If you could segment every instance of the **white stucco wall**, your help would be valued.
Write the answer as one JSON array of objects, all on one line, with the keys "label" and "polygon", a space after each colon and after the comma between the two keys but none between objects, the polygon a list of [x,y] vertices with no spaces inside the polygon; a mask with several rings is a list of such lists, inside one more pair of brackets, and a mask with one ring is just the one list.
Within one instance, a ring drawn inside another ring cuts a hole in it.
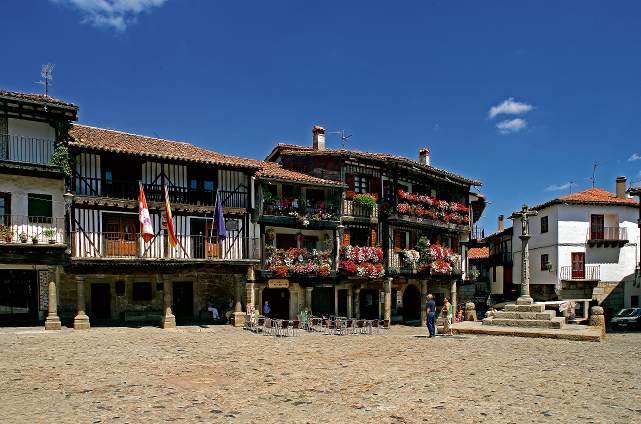
[{"label": "white stucco wall", "polygon": [[65,209],[63,196],[64,190],[64,183],[63,179],[54,179],[35,177],[0,174],[0,192],[11,193],[11,215],[28,216],[28,193],[52,195],[52,215],[54,218],[59,217],[64,217]]},{"label": "white stucco wall", "polygon": [[55,140],[55,129],[47,123],[26,120],[13,118],[8,118],[8,131],[10,135],[15,135],[25,137],[42,139]]}]

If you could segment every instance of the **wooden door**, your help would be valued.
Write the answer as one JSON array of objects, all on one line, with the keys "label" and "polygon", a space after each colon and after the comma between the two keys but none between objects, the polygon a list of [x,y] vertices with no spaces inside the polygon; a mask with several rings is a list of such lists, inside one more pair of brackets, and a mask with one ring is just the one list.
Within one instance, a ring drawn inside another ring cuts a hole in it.
[{"label": "wooden door", "polygon": [[604,240],[604,215],[591,215],[590,236],[590,240]]},{"label": "wooden door", "polygon": [[105,217],[105,256],[137,256],[138,246],[138,220],[136,215],[114,215]]},{"label": "wooden door", "polygon": [[571,252],[572,272],[572,279],[585,279],[585,252]]},{"label": "wooden door", "polygon": [[91,319],[111,319],[111,287],[109,283],[93,283],[91,286]]}]

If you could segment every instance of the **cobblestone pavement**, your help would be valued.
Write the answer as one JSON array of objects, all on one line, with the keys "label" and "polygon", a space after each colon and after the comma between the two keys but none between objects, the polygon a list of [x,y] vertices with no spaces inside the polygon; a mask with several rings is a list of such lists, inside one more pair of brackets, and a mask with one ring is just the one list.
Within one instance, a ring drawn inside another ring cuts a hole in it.
[{"label": "cobblestone pavement", "polygon": [[260,336],[230,327],[182,327],[174,332],[153,328],[103,328],[80,331],[45,332],[41,330],[0,329],[0,423],[41,423],[246,422],[439,422],[575,422],[641,422],[641,333],[609,335],[606,341],[597,343],[471,335],[426,339],[421,328],[395,327],[386,335],[333,336],[311,335],[281,339]]}]

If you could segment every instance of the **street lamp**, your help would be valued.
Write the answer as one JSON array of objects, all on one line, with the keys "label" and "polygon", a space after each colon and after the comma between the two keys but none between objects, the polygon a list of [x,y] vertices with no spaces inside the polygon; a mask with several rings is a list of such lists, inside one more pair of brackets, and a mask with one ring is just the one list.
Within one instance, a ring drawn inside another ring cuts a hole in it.
[{"label": "street lamp", "polygon": [[74,194],[68,191],[62,195],[63,197],[66,209],[66,213],[68,218],[68,232],[65,232],[68,234],[67,239],[67,247],[65,253],[69,255],[71,254],[71,231],[72,227],[71,222],[71,206],[73,202]]}]

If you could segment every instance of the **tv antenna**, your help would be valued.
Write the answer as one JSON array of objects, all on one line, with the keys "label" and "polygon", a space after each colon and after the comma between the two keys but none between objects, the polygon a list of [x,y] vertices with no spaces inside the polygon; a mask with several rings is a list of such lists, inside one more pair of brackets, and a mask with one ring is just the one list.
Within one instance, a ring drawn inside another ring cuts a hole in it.
[{"label": "tv antenna", "polygon": [[588,179],[592,182],[592,188],[594,188],[596,183],[596,171],[599,164],[595,161],[593,164],[592,175],[592,177]]},{"label": "tv antenna", "polygon": [[344,129],[340,129],[336,131],[328,132],[328,134],[337,134],[341,140],[341,144],[343,149],[347,147],[348,139],[352,137],[352,134],[346,134],[345,130]]},{"label": "tv antenna", "polygon": [[576,182],[577,181],[571,180],[567,183],[569,183],[570,194],[574,193],[573,192],[572,187]]},{"label": "tv antenna", "polygon": [[54,64],[50,63],[46,63],[48,64],[43,65],[41,69],[41,77],[44,79],[35,83],[39,84],[44,86],[45,90],[45,96],[48,96],[48,87],[50,83],[53,79],[53,74]]}]

